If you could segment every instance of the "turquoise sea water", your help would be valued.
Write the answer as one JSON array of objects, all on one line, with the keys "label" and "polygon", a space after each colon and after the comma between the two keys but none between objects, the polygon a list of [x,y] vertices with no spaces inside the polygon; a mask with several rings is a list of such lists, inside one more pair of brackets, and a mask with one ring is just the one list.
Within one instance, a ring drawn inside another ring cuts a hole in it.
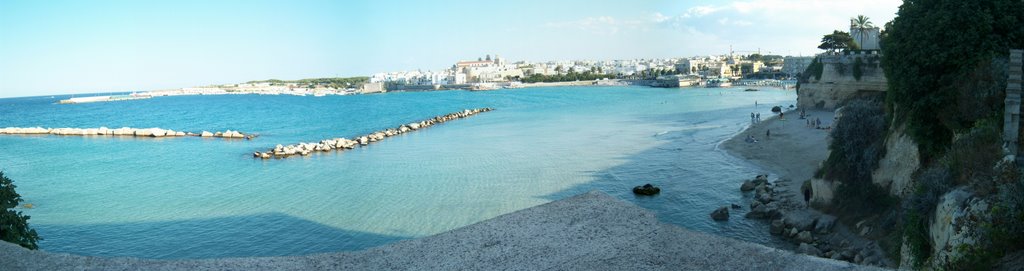
[{"label": "turquoise sea water", "polygon": [[[768,117],[770,106],[795,104],[794,92],[774,89],[746,93],[739,88],[715,89],[663,89],[636,87],[571,87],[518,89],[481,92],[451,91],[317,97],[239,95],[166,97],[137,101],[64,105],[53,104],[64,96],[0,99],[0,127],[155,127],[196,132],[233,129],[262,135],[253,141],[192,138],[143,138],[27,136],[0,136],[0,167],[18,186],[18,192],[35,208],[23,210],[43,238],[39,247],[48,251],[101,256],[130,256],[150,258],[196,258],[294,255],[363,249],[405,239],[427,236],[591,190],[600,190],[658,213],[660,220],[696,230],[761,243],[773,243],[763,222],[743,219],[742,212],[733,212],[730,222],[711,222],[707,213],[722,205],[749,202],[738,191],[740,182],[762,170],[715,147],[749,124],[752,110]],[[347,151],[280,160],[252,160],[251,152],[285,144],[359,135],[441,114],[479,107],[493,107],[494,111],[390,138],[370,146]],[[660,186],[663,193],[654,197],[635,197],[629,189],[646,182]]]}]

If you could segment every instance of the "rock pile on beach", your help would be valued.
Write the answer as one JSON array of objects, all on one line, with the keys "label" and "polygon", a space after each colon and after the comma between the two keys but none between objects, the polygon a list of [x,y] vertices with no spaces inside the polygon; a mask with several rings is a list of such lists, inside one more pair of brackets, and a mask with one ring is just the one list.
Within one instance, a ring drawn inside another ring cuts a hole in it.
[{"label": "rock pile on beach", "polygon": [[809,255],[862,264],[885,266],[883,255],[878,254],[877,249],[872,249],[876,244],[851,244],[839,235],[835,235],[838,231],[837,218],[834,216],[804,209],[794,209],[786,207],[783,195],[784,189],[776,189],[777,184],[789,182],[785,179],[777,180],[773,183],[768,181],[767,175],[758,175],[753,179],[744,181],[739,189],[744,193],[752,191],[754,196],[750,206],[752,210],[744,216],[749,219],[765,219],[769,221],[769,233],[778,236],[798,246],[796,252]]},{"label": "rock pile on beach", "polygon": [[173,137],[196,136],[209,137],[232,138],[252,138],[254,135],[247,135],[237,131],[228,130],[223,132],[212,133],[204,131],[200,134],[156,128],[131,128],[127,127],[117,128],[109,128],[105,127],[93,128],[52,128],[32,127],[28,128],[10,127],[5,128],[0,128],[0,135],[50,135],[73,136],[121,136],[144,137]]},{"label": "rock pile on beach", "polygon": [[341,151],[367,145],[371,143],[378,142],[388,137],[396,136],[405,133],[422,129],[452,120],[469,117],[484,112],[492,111],[492,108],[479,108],[475,109],[468,109],[458,112],[437,116],[433,118],[417,122],[410,123],[360,136],[351,139],[343,138],[335,138],[322,140],[316,143],[303,143],[293,144],[285,146],[280,144],[269,150],[264,152],[254,152],[252,157],[261,159],[280,158],[285,158],[298,155],[305,156],[317,152]]},{"label": "rock pile on beach", "polygon": [[777,218],[782,215],[781,209],[778,203],[774,201],[774,185],[768,182],[767,175],[757,175],[754,179],[746,181],[741,185],[741,191],[754,191],[754,199],[750,204],[751,211],[745,215],[746,218],[765,219],[772,219]]}]

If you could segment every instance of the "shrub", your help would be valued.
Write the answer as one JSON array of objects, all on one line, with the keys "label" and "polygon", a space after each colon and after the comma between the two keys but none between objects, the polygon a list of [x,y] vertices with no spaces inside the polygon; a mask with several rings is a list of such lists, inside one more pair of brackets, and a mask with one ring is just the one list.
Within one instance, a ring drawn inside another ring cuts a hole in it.
[{"label": "shrub", "polygon": [[947,167],[940,165],[927,168],[915,176],[916,190],[911,196],[902,202],[902,209],[904,214],[903,229],[904,237],[910,248],[911,253],[914,257],[913,262],[917,267],[921,267],[930,254],[932,249],[928,232],[928,225],[929,219],[943,195],[952,189],[952,175]]},{"label": "shrub", "polygon": [[837,188],[834,205],[841,210],[855,213],[874,212],[884,209],[893,203],[894,199],[890,197],[886,191],[872,182],[871,174],[877,166],[880,159],[884,153],[883,141],[885,137],[887,123],[881,103],[869,100],[854,100],[843,107],[842,114],[831,133],[832,139],[830,146],[831,153],[825,163],[824,177],[830,180],[839,181],[843,183]]},{"label": "shrub", "polygon": [[10,179],[3,175],[3,171],[0,171],[0,240],[16,244],[29,249],[37,249],[38,247],[36,243],[39,239],[36,231],[30,228],[27,221],[30,217],[18,211],[13,210],[22,200],[19,195],[15,190],[16,187]]},{"label": "shrub", "polygon": [[972,184],[975,191],[984,195],[994,192],[995,187],[991,183],[995,176],[994,165],[1002,158],[1001,135],[998,126],[994,120],[977,121],[977,126],[966,133],[959,135],[941,160],[951,171],[955,183],[959,185]]},{"label": "shrub", "polygon": [[863,62],[861,58],[857,57],[855,60],[853,67],[853,75],[855,79],[855,80],[859,81],[861,78],[863,74]]},{"label": "shrub", "polygon": [[815,80],[820,80],[823,72],[823,65],[820,61],[820,57],[815,57],[811,62],[805,69],[805,71],[800,74],[800,80],[797,82],[809,82],[810,77],[814,76]]},{"label": "shrub", "polygon": [[[972,1],[950,0],[906,1],[900,8],[897,16],[886,29],[882,43],[884,71],[888,80],[887,96],[890,106],[899,110],[896,121],[907,123],[910,133],[919,144],[924,160],[928,161],[941,155],[951,142],[957,130],[973,127],[973,122],[979,115],[983,118],[1001,110],[1002,102],[988,103],[999,99],[962,99],[962,97],[976,97],[987,92],[969,87],[972,77],[988,75],[978,68],[988,67],[994,57],[1005,56],[1009,48],[1019,48],[1024,46],[1024,13],[1024,2],[1017,0],[982,0]],[[958,35],[949,35],[949,29],[957,29]],[[973,106],[979,103],[987,105],[982,107]]]}]

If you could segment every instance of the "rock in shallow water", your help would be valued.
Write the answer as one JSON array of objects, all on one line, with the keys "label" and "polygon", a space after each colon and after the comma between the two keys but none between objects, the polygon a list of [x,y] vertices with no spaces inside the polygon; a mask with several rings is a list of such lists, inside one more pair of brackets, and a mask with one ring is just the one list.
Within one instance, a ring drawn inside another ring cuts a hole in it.
[{"label": "rock in shallow water", "polygon": [[660,193],[660,188],[654,186],[650,184],[646,184],[642,186],[637,186],[632,189],[633,193],[640,195],[654,195]]},{"label": "rock in shallow water", "polygon": [[755,185],[752,181],[748,180],[746,181],[744,181],[740,188],[741,191],[744,192],[750,191],[754,190],[755,186]]},{"label": "rock in shallow water", "polygon": [[710,213],[710,217],[714,220],[719,221],[728,220],[729,216],[729,208],[727,207],[721,207]]}]

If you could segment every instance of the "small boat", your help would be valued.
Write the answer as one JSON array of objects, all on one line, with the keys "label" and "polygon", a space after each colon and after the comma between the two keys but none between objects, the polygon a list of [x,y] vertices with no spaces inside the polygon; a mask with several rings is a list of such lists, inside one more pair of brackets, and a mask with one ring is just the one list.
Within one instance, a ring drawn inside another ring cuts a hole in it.
[{"label": "small boat", "polygon": [[728,87],[732,86],[732,83],[725,79],[711,79],[707,81],[706,86],[706,87],[711,88],[724,87]]},{"label": "small boat", "polygon": [[745,89],[744,91],[749,92],[754,92],[759,91],[759,89],[747,88],[749,89]]}]

